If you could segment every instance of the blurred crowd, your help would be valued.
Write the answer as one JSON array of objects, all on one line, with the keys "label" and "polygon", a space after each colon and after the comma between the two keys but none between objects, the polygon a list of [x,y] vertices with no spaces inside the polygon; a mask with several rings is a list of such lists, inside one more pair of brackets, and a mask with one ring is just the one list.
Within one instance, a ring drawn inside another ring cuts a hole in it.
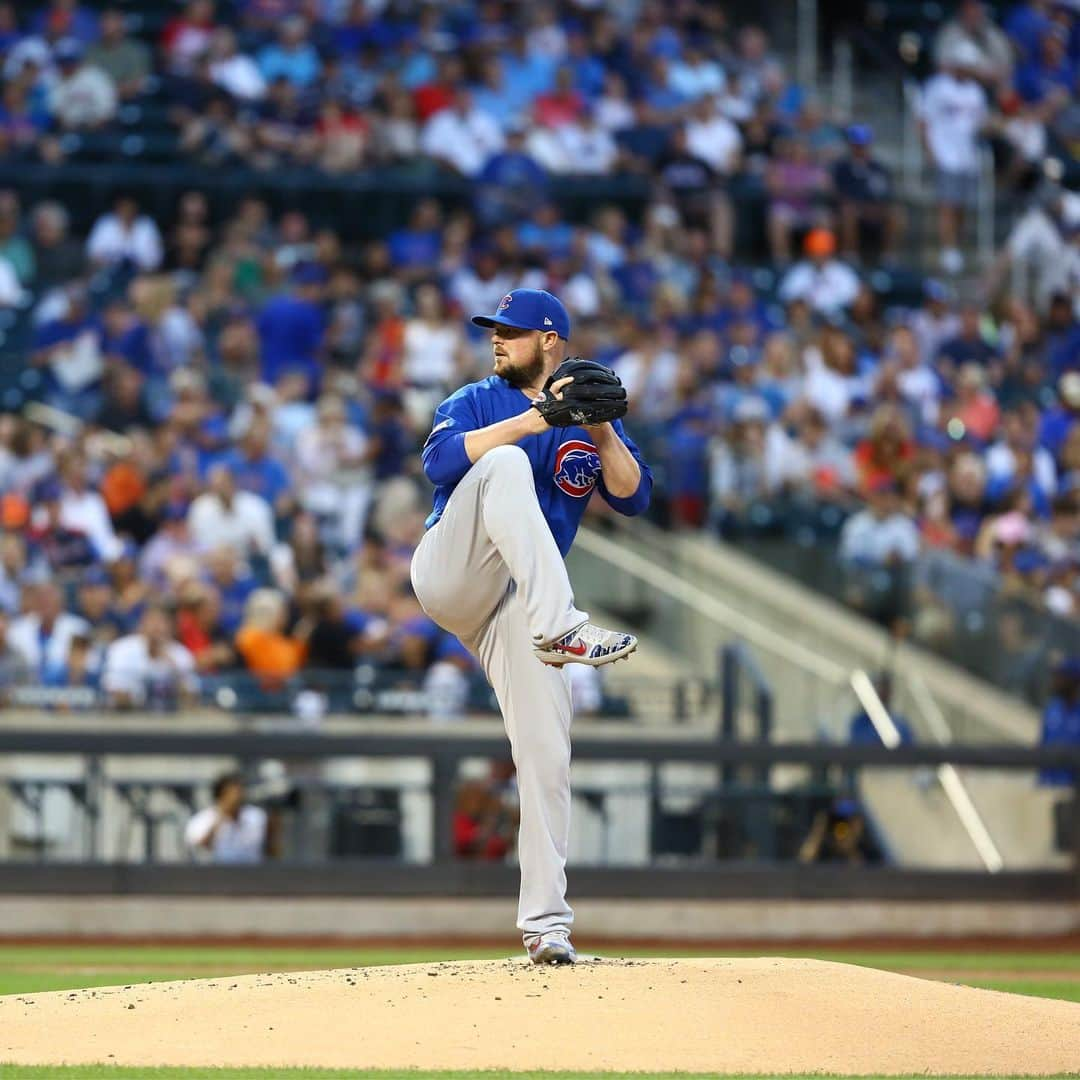
[{"label": "blurred crowd", "polygon": [[[1038,167],[1053,139],[1075,146],[1078,21],[1069,2],[1023,3],[999,27],[971,0],[942,28],[920,115],[935,177],[945,274],[906,299],[881,290],[875,269],[894,265],[904,220],[869,124],[836,125],[790,78],[760,27],[730,27],[719,4],[516,4],[189,3],[147,44],[124,15],[57,0],[31,13],[0,3],[1,143],[7,156],[63,164],[69,131],[107,128],[128,102],[160,100],[180,135],[177,151],[204,164],[351,170],[385,162],[434,160],[474,181],[467,206],[418,197],[409,218],[370,242],[346,245],[330,223],[250,195],[222,213],[197,189],[182,194],[170,219],[154,218],[125,190],[83,236],[61,203],[0,190],[0,306],[31,312],[32,339],[19,385],[30,404],[0,416],[0,683],[92,688],[119,706],[187,701],[241,669],[257,692],[305,685],[308,673],[374,667],[435,689],[459,712],[476,673],[472,657],[421,613],[407,574],[427,506],[417,454],[440,398],[490,369],[490,344],[468,320],[517,286],[547,288],[563,298],[575,320],[571,351],[614,365],[634,402],[628,426],[659,470],[655,516],[670,528],[710,528],[736,541],[769,528],[795,528],[808,511],[835,510],[840,560],[853,567],[898,568],[941,550],[994,567],[1005,589],[1060,617],[1077,617],[1080,587],[1080,199]],[[978,180],[961,146],[989,137],[1004,149],[998,167],[1024,209],[983,281],[957,278],[961,220]],[[575,219],[550,197],[551,176],[629,171],[654,180],[640,217],[612,200]],[[767,196],[762,235],[771,268],[751,268],[735,251],[730,184],[752,182]],[[576,688],[583,708],[596,707],[601,689],[589,676]]]},{"label": "blurred crowd", "polygon": [[[870,128],[856,123],[846,138],[812,94],[792,80],[760,26],[731,26],[723,5],[686,0],[677,3],[565,0],[520,8],[500,0],[438,4],[334,0],[198,0],[131,13],[119,6],[99,12],[70,0],[54,0],[34,12],[0,3],[0,155],[9,160],[60,163],[91,147],[121,149],[101,136],[134,132],[142,145],[159,133],[174,155],[211,168],[312,169],[337,175],[379,166],[435,165],[476,182],[479,216],[494,225],[537,203],[553,176],[638,174],[653,178],[674,210],[698,223],[721,258],[732,254],[732,185],[767,197],[769,253],[780,262],[793,258],[792,236],[815,224],[835,227],[845,253],[854,257],[868,239],[875,255],[891,254],[903,225],[889,170],[873,156]],[[919,109],[923,144],[934,172],[943,270],[960,272],[963,219],[978,197],[981,145],[991,140],[1003,182],[1021,192],[1032,187],[1048,154],[1075,158],[1080,129],[1076,89],[1080,39],[1073,0],[1035,0],[1015,5],[999,27],[983,0],[962,0],[933,43],[934,72],[923,88]]]}]

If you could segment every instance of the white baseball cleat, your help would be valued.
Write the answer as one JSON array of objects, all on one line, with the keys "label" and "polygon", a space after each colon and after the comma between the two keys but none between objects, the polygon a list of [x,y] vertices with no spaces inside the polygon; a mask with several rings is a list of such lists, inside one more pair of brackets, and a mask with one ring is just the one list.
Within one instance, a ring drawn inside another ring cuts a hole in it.
[{"label": "white baseball cleat", "polygon": [[613,662],[628,656],[637,649],[638,641],[635,636],[616,631],[608,630],[586,622],[559,639],[534,649],[534,653],[543,663],[554,666],[561,666],[567,663],[583,663],[594,667]]},{"label": "white baseball cleat", "polygon": [[571,965],[576,963],[577,957],[576,951],[565,932],[558,931],[546,934],[527,946],[528,955],[532,963],[536,965]]}]

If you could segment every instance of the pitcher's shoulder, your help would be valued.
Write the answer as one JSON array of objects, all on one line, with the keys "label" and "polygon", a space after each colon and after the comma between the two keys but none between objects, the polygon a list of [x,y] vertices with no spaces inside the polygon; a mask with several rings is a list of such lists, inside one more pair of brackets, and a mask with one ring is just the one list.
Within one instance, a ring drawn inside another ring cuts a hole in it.
[{"label": "pitcher's shoulder", "polygon": [[504,393],[508,385],[498,376],[492,375],[480,380],[465,384],[455,391],[446,399],[447,403],[487,396],[493,393],[498,394]]},{"label": "pitcher's shoulder", "polygon": [[497,375],[492,374],[483,379],[468,385],[478,393],[488,393],[505,394],[510,393],[512,389],[504,379]]}]

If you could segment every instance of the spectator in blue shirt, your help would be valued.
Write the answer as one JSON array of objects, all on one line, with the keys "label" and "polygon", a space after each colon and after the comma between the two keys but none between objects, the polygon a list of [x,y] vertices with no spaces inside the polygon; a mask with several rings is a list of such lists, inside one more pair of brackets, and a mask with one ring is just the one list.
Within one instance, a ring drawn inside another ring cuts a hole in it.
[{"label": "spectator in blue shirt", "polygon": [[5,55],[23,36],[19,28],[15,6],[12,2],[0,4],[0,53]]},{"label": "spectator in blue shirt", "polygon": [[1045,346],[1051,374],[1058,377],[1066,372],[1080,369],[1080,323],[1074,313],[1072,300],[1067,293],[1062,292],[1052,295],[1045,322]]},{"label": "spectator in blue shirt", "polygon": [[1051,24],[1046,12],[1046,0],[1035,0],[1035,2],[1018,3],[1005,17],[1003,26],[1014,46],[1021,62],[1029,61],[1037,56],[1041,38]]},{"label": "spectator in blue shirt", "polygon": [[999,351],[985,340],[980,323],[982,314],[979,308],[973,304],[967,304],[961,310],[961,324],[958,334],[941,345],[937,358],[937,368],[947,379],[965,364],[972,363],[985,367],[999,357]]},{"label": "spectator in blue shirt", "polygon": [[484,60],[481,72],[482,81],[471,87],[472,100],[475,107],[505,123],[516,121],[523,122],[528,112],[532,99],[532,93],[524,81],[512,81],[507,75],[505,62],[497,56],[489,56]]},{"label": "spectator in blue shirt", "polygon": [[845,134],[850,153],[833,166],[833,187],[839,202],[841,250],[847,258],[856,257],[868,249],[887,258],[892,255],[899,224],[894,198],[893,182],[888,168],[872,155],[873,131],[866,125],[850,125]]},{"label": "spectator in blue shirt", "polygon": [[708,510],[709,476],[709,447],[713,429],[713,411],[707,404],[694,396],[697,386],[697,377],[691,370],[681,376],[679,389],[682,400],[674,412],[666,421],[665,454],[666,477],[665,490],[670,500],[669,514],[674,526],[700,528],[705,524]]},{"label": "spectator in blue shirt", "polygon": [[374,5],[370,5],[364,0],[353,0],[348,6],[348,12],[344,21],[333,30],[334,44],[338,51],[347,55],[356,55],[361,49],[372,48],[381,51],[389,51],[397,42],[397,32],[393,24],[373,11]]},{"label": "spectator in blue shirt", "polygon": [[102,350],[109,359],[129,366],[145,377],[153,374],[154,363],[151,348],[149,329],[136,315],[130,303],[123,297],[116,297],[107,305],[102,313],[103,332],[102,337]]},{"label": "spectator in blue shirt", "polygon": [[490,158],[476,178],[474,191],[475,207],[478,218],[486,225],[506,224],[522,220],[539,204],[547,202],[549,179],[545,170],[527,151],[525,145],[525,127],[515,120],[507,128],[507,141],[505,147]]},{"label": "spectator in blue shirt", "polygon": [[658,279],[658,274],[655,262],[645,251],[639,248],[624,262],[613,269],[611,275],[619,289],[622,300],[629,310],[642,317],[648,314],[648,306]]},{"label": "spectator in blue shirt", "polygon": [[657,56],[652,61],[642,94],[643,100],[654,112],[659,120],[674,119],[678,110],[687,103],[688,99],[677,87],[672,86],[670,78],[670,66],[666,58]]},{"label": "spectator in blue shirt", "polygon": [[603,94],[607,70],[601,58],[591,51],[589,40],[585,33],[579,30],[573,30],[568,34],[567,41],[568,52],[564,63],[573,73],[576,89],[590,102],[594,101]]},{"label": "spectator in blue shirt", "polygon": [[544,258],[569,256],[572,250],[574,235],[574,230],[563,218],[557,205],[553,203],[544,203],[536,207],[531,219],[523,223],[517,230],[517,237],[521,248],[528,252],[536,253]]},{"label": "spectator in blue shirt", "polygon": [[376,449],[373,462],[376,482],[405,474],[408,457],[415,451],[415,441],[406,423],[401,399],[396,391],[376,389],[373,393],[374,403],[371,421],[366,429],[370,439],[374,441]]},{"label": "spectator in blue shirt", "polygon": [[396,230],[389,235],[387,247],[393,267],[427,276],[432,266],[437,264],[442,247],[441,209],[434,199],[424,199],[416,206],[406,228]]},{"label": "spectator in blue shirt", "polygon": [[[1051,695],[1043,711],[1040,742],[1043,746],[1066,745],[1080,749],[1080,657],[1069,657],[1060,663],[1054,673]],[[1065,768],[1048,768],[1040,771],[1039,780],[1041,784],[1055,786],[1072,785],[1075,781],[1073,770]]]},{"label": "spectator in blue shirt", "polygon": [[413,90],[420,86],[433,80],[437,74],[437,65],[430,51],[420,47],[419,43],[414,37],[408,37],[402,43],[397,65],[398,77],[402,85],[409,90]]},{"label": "spectator in blue shirt", "polygon": [[125,619],[116,606],[117,601],[108,572],[101,565],[92,565],[83,571],[80,576],[76,603],[73,610],[90,624],[92,639],[96,646],[103,648],[125,632]]},{"label": "spectator in blue shirt", "polygon": [[1039,444],[1047,449],[1055,458],[1059,458],[1071,431],[1080,417],[1080,372],[1068,372],[1059,379],[1058,388],[1059,404],[1043,414],[1039,431]]},{"label": "spectator in blue shirt", "polygon": [[93,10],[79,5],[71,0],[54,0],[49,5],[36,13],[31,23],[31,28],[34,33],[47,40],[55,40],[62,37],[74,38],[86,45],[96,42],[100,34],[98,16]]},{"label": "spectator in blue shirt", "polygon": [[308,39],[308,25],[301,16],[291,16],[282,23],[277,43],[265,46],[258,55],[258,64],[267,83],[283,76],[299,89],[307,88],[316,82],[320,76],[322,65],[317,51]]},{"label": "spectator in blue shirt", "polygon": [[1021,66],[1017,71],[1015,79],[1016,90],[1024,102],[1034,105],[1042,104],[1052,98],[1060,99],[1061,104],[1067,102],[1075,86],[1077,72],[1075,64],[1068,54],[1068,32],[1061,25],[1055,24],[1045,30],[1040,40],[1038,55]]},{"label": "spectator in blue shirt", "polygon": [[749,322],[755,326],[758,338],[763,338],[765,334],[780,327],[777,321],[771,316],[765,303],[758,297],[751,276],[746,271],[736,271],[731,276],[726,302],[718,306],[708,324],[709,328],[725,334],[733,325]]},{"label": "spectator in blue shirt", "polygon": [[378,53],[371,47],[363,49],[357,57],[346,57],[330,54],[325,59],[320,87],[323,100],[333,99],[350,103],[359,108],[365,108],[371,105],[379,91],[383,73],[380,66]]},{"label": "spectator in blue shirt", "polygon": [[95,689],[99,686],[100,674],[98,659],[92,647],[92,639],[88,633],[72,635],[67,655],[64,659],[46,663],[42,671],[41,682],[43,686],[56,689],[69,688],[86,688]]},{"label": "spectator in blue shirt", "polygon": [[500,56],[502,64],[506,89],[512,98],[518,101],[529,102],[553,87],[558,60],[527,50],[524,35],[516,34],[511,38],[508,50]]},{"label": "spectator in blue shirt", "polygon": [[309,396],[317,395],[321,378],[320,354],[326,327],[326,316],[321,302],[327,278],[326,271],[317,263],[301,263],[292,271],[292,289],[269,300],[258,315],[256,323],[261,349],[261,380],[274,386],[285,373],[300,371],[307,377]]},{"label": "spectator in blue shirt", "polygon": [[221,604],[218,624],[230,638],[238,631],[243,620],[246,602],[259,583],[246,569],[241,569],[234,549],[226,544],[209,551],[205,557],[207,583],[213,586],[219,593]]},{"label": "spectator in blue shirt", "polygon": [[232,474],[238,488],[261,496],[272,506],[279,517],[288,512],[296,505],[290,491],[292,483],[285,465],[270,452],[270,426],[267,420],[261,417],[254,417],[237,447],[225,454],[221,459]]}]

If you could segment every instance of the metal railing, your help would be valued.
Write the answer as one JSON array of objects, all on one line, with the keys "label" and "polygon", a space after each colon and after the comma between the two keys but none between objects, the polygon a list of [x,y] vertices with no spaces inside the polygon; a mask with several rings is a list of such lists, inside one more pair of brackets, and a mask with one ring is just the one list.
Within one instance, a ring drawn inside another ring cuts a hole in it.
[{"label": "metal railing", "polygon": [[[578,543],[593,554],[691,609],[739,639],[721,649],[722,734],[728,738],[736,733],[739,713],[738,689],[742,672],[746,674],[754,688],[759,740],[772,738],[775,690],[746,645],[751,644],[783,659],[835,690],[849,687],[866,712],[886,747],[899,746],[901,736],[873,682],[862,669],[848,669],[756,621],[749,613],[734,608],[715,597],[707,588],[691,586],[685,579],[631,551],[587,529],[579,533]],[[1005,864],[961,777],[951,767],[938,770],[937,777],[950,806],[986,868],[996,873]],[[948,724],[925,682],[921,678],[917,689],[912,690],[936,742],[945,746],[953,740]]]},{"label": "metal railing", "polygon": [[[987,870],[995,874],[1004,868],[1004,861],[966,787],[952,764],[940,764],[936,770],[936,776],[949,802]],[[851,676],[852,688],[866,712],[885,748],[894,749],[901,745],[901,734],[868,675],[863,670],[855,670]],[[946,724],[941,745],[951,742]],[[928,690],[920,680],[924,692],[928,695]],[[939,712],[940,721],[944,724],[944,717]]]},{"label": "metal railing", "polygon": [[[169,713],[198,706],[231,715],[290,715],[316,725],[326,716],[429,716],[451,724],[468,716],[498,715],[496,696],[484,676],[475,670],[449,686],[427,681],[426,672],[361,664],[353,671],[306,669],[285,680],[270,682],[242,668],[200,676],[197,691],[185,696],[175,687],[162,687],[134,705],[138,710]],[[599,702],[588,714],[599,718],[654,725],[683,724],[714,715],[715,678],[657,679],[622,675],[615,685],[601,682]],[[99,686],[60,686],[33,684],[4,688],[2,702],[9,709],[37,710],[60,715],[131,711],[113,704],[109,694]],[[141,687],[141,679],[132,675],[132,685]]]},{"label": "metal railing", "polygon": [[[769,771],[779,766],[803,766],[812,773],[831,770],[962,767],[997,770],[1072,770],[1072,869],[1050,872],[952,873],[863,867],[835,877],[812,875],[794,889],[798,895],[827,895],[837,887],[847,894],[874,893],[887,885],[893,894],[904,895],[904,888],[929,890],[937,895],[1075,897],[1080,886],[1080,747],[1026,749],[1014,747],[897,745],[893,747],[739,743],[724,740],[659,738],[611,739],[598,734],[575,738],[575,760],[588,763],[637,763],[649,771],[642,793],[662,789],[661,768],[679,762],[714,768],[719,776],[725,768]],[[381,883],[380,874],[370,870],[348,876],[351,886],[359,891],[436,892],[454,882],[451,829],[455,791],[465,761],[504,756],[505,740],[494,734],[449,734],[430,728],[401,734],[322,735],[306,732],[196,734],[148,729],[109,732],[0,730],[0,760],[11,761],[13,755],[76,755],[91,803],[110,779],[108,761],[132,757],[170,759],[188,770],[196,760],[252,762],[270,759],[313,763],[334,760],[421,760],[427,763],[434,847],[428,865],[413,867],[385,860],[377,865],[397,868]],[[722,895],[733,886],[726,876],[736,870],[737,889],[751,895],[772,894],[780,880],[791,886],[790,872],[775,879],[760,866],[750,876],[739,862],[691,860],[682,874],[648,874],[621,866],[593,867],[590,880],[601,890],[631,881],[647,895]],[[78,881],[100,884],[102,867],[70,866],[57,873],[5,863],[0,874],[0,892],[24,891],[32,881],[42,891],[94,888]],[[313,856],[301,875],[271,874],[272,892],[333,892],[346,881],[340,872],[330,873],[325,861]],[[201,874],[201,867],[165,867],[159,883],[147,866],[135,880],[154,892],[168,879],[179,892],[201,891],[212,878]],[[761,796],[755,789],[727,789],[721,784],[716,794],[736,800]],[[501,889],[512,883],[506,872],[497,877]],[[254,873],[249,880],[267,882]]]}]

